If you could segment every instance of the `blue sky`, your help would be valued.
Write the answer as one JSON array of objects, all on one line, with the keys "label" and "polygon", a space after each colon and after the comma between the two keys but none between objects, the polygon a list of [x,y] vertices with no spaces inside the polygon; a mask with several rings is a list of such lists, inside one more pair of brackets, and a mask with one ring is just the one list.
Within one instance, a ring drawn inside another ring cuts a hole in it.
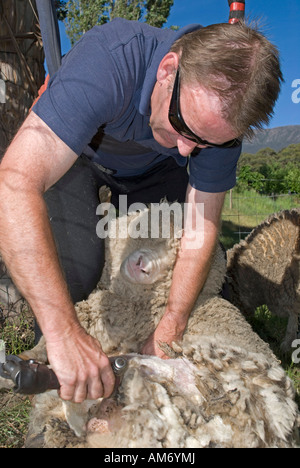
[{"label": "blue sky", "polygon": [[[299,89],[298,97],[300,97],[300,4],[299,0],[290,0],[286,1],[278,0],[246,0],[246,16],[252,19],[259,19],[262,26],[262,30],[266,35],[278,48],[280,52],[282,68],[285,80],[280,97],[276,106],[274,116],[269,126],[271,128],[287,125],[300,125],[300,103],[292,102],[292,95]],[[228,21],[229,11],[227,0],[175,0],[166,26],[175,25],[181,27],[193,23],[199,23],[205,26],[214,23]],[[61,24],[61,33],[63,53],[66,53],[70,47],[68,39],[65,34],[63,26]],[[291,86],[296,79],[299,83],[296,88]]]}]

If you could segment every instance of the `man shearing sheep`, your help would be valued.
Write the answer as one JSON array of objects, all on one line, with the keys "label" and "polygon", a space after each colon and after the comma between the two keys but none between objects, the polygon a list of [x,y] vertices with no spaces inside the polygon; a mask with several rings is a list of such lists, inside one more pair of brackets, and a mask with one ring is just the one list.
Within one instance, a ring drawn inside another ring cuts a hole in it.
[{"label": "man shearing sheep", "polygon": [[191,25],[178,31],[156,29],[144,23],[116,19],[110,23],[87,32],[66,56],[60,68],[14,138],[0,165],[0,251],[16,285],[31,306],[46,340],[49,360],[61,384],[60,394],[63,399],[78,402],[110,395],[114,386],[114,376],[107,357],[102,351],[100,343],[85,332],[75,316],[74,303],[87,297],[98,282],[103,262],[103,241],[96,236],[98,188],[106,183],[112,191],[112,201],[117,208],[120,194],[128,195],[128,207],[132,202],[155,203],[166,197],[171,202],[176,200],[192,204],[194,217],[198,203],[204,203],[204,243],[196,249],[189,249],[186,231],[182,238],[168,303],[163,317],[153,335],[149,337],[140,352],[165,358],[157,343],[161,341],[171,343],[182,338],[193,304],[205,281],[217,236],[225,192],[235,185],[236,164],[240,155],[242,138],[268,121],[279,93],[282,79],[277,49],[260,33],[241,22],[237,24],[217,24],[206,27]]}]

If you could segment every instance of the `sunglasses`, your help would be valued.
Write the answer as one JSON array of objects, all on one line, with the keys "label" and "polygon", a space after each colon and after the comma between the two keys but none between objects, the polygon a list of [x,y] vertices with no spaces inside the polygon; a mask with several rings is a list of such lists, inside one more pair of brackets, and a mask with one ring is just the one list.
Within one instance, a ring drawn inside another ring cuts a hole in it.
[{"label": "sunglasses", "polygon": [[170,104],[168,117],[170,123],[177,133],[183,136],[187,139],[192,141],[200,145],[213,147],[220,148],[227,148],[236,147],[240,145],[242,141],[242,138],[239,138],[231,140],[222,144],[214,144],[202,139],[192,132],[186,124],[181,114],[179,101],[180,97],[180,77],[179,68],[178,68],[174,84],[174,86]]}]

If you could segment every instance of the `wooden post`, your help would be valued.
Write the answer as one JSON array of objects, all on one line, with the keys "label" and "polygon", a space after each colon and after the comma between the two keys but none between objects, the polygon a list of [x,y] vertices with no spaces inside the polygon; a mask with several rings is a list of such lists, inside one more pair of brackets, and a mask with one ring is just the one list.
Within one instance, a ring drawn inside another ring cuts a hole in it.
[{"label": "wooden post", "polygon": [[[36,10],[35,0],[1,0],[0,5],[0,77],[2,89],[0,107],[0,159],[10,142],[25,119],[32,104],[37,95],[37,91],[43,83],[45,78],[44,59],[44,54],[39,25]],[[4,90],[5,96],[2,95]]]}]

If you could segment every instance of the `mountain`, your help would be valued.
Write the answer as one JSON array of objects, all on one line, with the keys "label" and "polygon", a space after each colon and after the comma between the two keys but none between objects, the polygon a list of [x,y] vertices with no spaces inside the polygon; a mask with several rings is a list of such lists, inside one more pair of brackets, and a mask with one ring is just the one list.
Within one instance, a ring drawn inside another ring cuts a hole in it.
[{"label": "mountain", "polygon": [[269,129],[265,129],[260,131],[256,131],[255,135],[251,142],[244,140],[243,145],[243,153],[249,153],[254,154],[261,149],[269,147],[277,152],[291,144],[296,144],[300,143],[300,125],[296,125],[292,126],[286,126]]}]

